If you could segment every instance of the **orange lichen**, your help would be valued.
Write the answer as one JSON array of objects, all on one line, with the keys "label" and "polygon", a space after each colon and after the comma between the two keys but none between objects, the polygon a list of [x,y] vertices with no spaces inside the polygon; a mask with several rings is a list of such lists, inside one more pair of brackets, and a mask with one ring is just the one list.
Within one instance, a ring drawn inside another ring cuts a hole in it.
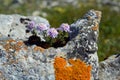
[{"label": "orange lichen", "polygon": [[58,57],[56,58],[55,59],[54,65],[55,71],[55,76],[56,80],[90,80],[91,72],[91,66],[87,66],[84,62],[79,59],[73,60],[74,59],[69,59],[68,61],[71,65],[72,66],[67,66],[67,63],[65,59],[63,58]]},{"label": "orange lichen", "polygon": [[58,67],[65,68],[63,67],[67,64],[64,58],[59,57],[55,58],[54,68],[55,67],[56,68],[60,68]]},{"label": "orange lichen", "polygon": [[24,44],[22,41],[18,41],[15,46],[16,51],[19,51]]},{"label": "orange lichen", "polygon": [[18,42],[14,40],[10,39],[11,40],[7,40],[5,45],[2,46],[6,49],[7,53],[10,49],[12,50],[19,51],[22,47],[24,44],[22,41],[18,41]]},{"label": "orange lichen", "polygon": [[92,26],[92,30],[96,31],[97,29],[98,31],[98,25],[96,24],[93,28]]},{"label": "orange lichen", "polygon": [[16,44],[18,45],[16,46],[20,46],[19,47],[23,45],[24,43],[22,41],[18,41]]},{"label": "orange lichen", "polygon": [[34,51],[37,51],[44,52],[44,48],[36,46],[34,47]]},{"label": "orange lichen", "polygon": [[10,39],[6,41],[8,42],[6,43],[16,42],[16,41],[12,39]]}]

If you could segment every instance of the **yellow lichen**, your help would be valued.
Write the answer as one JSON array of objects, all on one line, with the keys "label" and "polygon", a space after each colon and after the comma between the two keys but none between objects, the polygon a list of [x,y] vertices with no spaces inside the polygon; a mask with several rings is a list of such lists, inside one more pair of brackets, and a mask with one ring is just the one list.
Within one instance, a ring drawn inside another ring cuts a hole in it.
[{"label": "yellow lichen", "polygon": [[56,57],[55,60],[54,64],[55,72],[55,76],[56,80],[90,80],[91,72],[91,66],[86,65],[84,62],[79,59],[73,60],[74,59],[69,59],[68,62],[72,65],[68,66],[67,67],[67,63],[65,59],[64,58]]}]

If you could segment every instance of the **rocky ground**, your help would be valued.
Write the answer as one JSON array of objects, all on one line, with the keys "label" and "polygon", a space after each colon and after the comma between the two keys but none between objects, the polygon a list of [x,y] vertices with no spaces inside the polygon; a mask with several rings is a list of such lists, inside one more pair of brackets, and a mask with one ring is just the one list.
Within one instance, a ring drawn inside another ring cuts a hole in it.
[{"label": "rocky ground", "polygon": [[[95,5],[100,8],[103,8],[103,6],[108,6],[111,10],[116,12],[120,12],[120,1],[118,0],[35,0],[37,1],[31,0],[8,0],[10,1],[6,0],[1,0],[0,3],[4,3],[0,5],[2,6],[1,7],[3,7],[3,6],[7,8],[3,8],[4,9],[9,8],[11,10],[15,10],[14,12],[18,11],[16,10],[14,9],[16,9],[20,7],[20,6],[24,6],[26,8],[24,5],[33,6],[33,7],[36,6],[36,10],[34,12],[33,10],[33,15],[38,15],[42,14],[44,16],[48,15],[47,14],[41,11],[38,11],[44,8],[48,8],[51,9],[56,6],[65,6],[70,5],[74,7],[79,7],[83,5],[87,6],[91,4],[91,5]],[[29,11],[30,10],[27,10],[28,14],[30,14]]]}]

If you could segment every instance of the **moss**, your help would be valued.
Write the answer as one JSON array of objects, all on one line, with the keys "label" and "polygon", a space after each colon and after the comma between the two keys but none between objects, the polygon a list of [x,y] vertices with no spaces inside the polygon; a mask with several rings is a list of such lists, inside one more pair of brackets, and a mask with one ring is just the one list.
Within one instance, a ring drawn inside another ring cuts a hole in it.
[{"label": "moss", "polygon": [[55,60],[54,64],[55,72],[55,76],[56,80],[90,80],[91,74],[91,67],[89,64],[89,66],[85,64],[87,63],[85,63],[79,59],[73,60],[74,59],[69,59],[68,61],[70,64],[70,66],[67,66],[67,63],[65,59],[64,58],[56,57]]}]

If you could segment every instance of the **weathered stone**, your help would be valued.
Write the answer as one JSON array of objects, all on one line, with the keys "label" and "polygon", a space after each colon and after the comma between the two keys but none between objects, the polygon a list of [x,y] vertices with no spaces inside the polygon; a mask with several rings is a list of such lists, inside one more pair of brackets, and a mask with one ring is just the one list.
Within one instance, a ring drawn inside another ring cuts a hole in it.
[{"label": "weathered stone", "polygon": [[101,16],[101,12],[93,10],[91,10],[81,19],[80,19],[74,23],[72,24],[71,25],[71,29],[72,33],[70,33],[71,40],[67,43],[65,47],[55,49],[53,48],[48,49],[46,53],[50,55],[49,53],[54,53],[54,56],[56,53],[56,56],[60,56],[58,53],[61,53],[61,56],[62,56],[68,59],[71,58],[78,58],[82,60],[91,65],[92,65],[92,80],[97,80],[98,78],[98,68],[99,66],[97,52],[98,48],[97,44],[97,40],[99,27],[95,30],[91,29],[97,25],[98,27],[99,25],[97,24],[99,24]]},{"label": "weathered stone", "polygon": [[[31,46],[27,46],[24,44],[20,44],[22,38],[22,42],[25,38],[26,40],[25,29],[25,25],[20,23],[19,21],[22,16],[16,15],[1,15],[0,20],[0,25],[1,23],[0,30],[1,34],[5,35],[8,38],[2,39],[0,41],[0,71],[3,76],[3,78],[10,80],[51,80],[55,80],[55,76],[53,64],[54,62],[54,58],[57,56],[65,58],[67,60],[72,58],[76,59],[80,59],[93,67],[92,68],[91,74],[92,72],[91,80],[97,80],[98,78],[98,65],[99,67],[97,52],[98,49],[97,44],[98,32],[99,28],[99,24],[101,16],[101,12],[93,10],[90,10],[89,12],[84,15],[85,16],[74,23],[70,26],[72,32],[70,34],[70,40],[64,47],[60,47],[56,48],[51,47],[47,49],[43,49],[39,47],[39,48],[35,45]],[[32,18],[28,17],[32,20],[40,22],[45,22],[43,23],[49,24],[47,21],[38,17],[34,17]],[[13,39],[16,39],[11,43],[11,42],[7,36],[10,35],[9,37]],[[18,45],[18,48],[16,49],[15,45]],[[17,23],[19,25],[14,25]],[[19,48],[19,45],[23,45],[21,46]],[[12,31],[10,30],[11,28],[12,30]],[[4,28],[4,32],[3,30]]]},{"label": "weathered stone", "polygon": [[120,54],[116,54],[118,55],[114,55],[108,58],[107,60],[100,62],[99,71],[99,79],[102,80],[120,80]]},{"label": "weathered stone", "polygon": [[19,39],[26,40],[29,36],[33,35],[29,33],[29,34],[26,33],[26,29],[25,24],[21,23],[20,19],[21,21],[22,17],[23,19],[27,19],[35,21],[36,25],[38,23],[44,23],[48,25],[49,25],[49,23],[46,19],[36,16],[37,17],[33,16],[35,17],[31,16],[23,16],[15,14],[13,15],[5,15],[1,14],[0,17],[0,33],[5,36],[7,36],[13,39]]},{"label": "weathered stone", "polygon": [[[67,54],[67,57],[70,58],[79,58],[86,62],[87,63],[91,65],[92,65],[92,76],[93,80],[97,80],[98,78],[98,69],[99,65],[98,62],[97,49],[98,51],[97,40],[98,36],[99,24],[101,16],[101,12],[92,10],[91,10],[86,14],[85,14],[83,18],[78,20],[78,21],[72,24],[71,27],[72,33],[70,34],[71,38],[71,41],[67,43],[69,44],[66,45],[67,50],[68,48],[69,50]],[[95,30],[93,30],[93,26],[94,28],[97,24],[98,28]],[[72,49],[71,47],[72,45]]]}]

